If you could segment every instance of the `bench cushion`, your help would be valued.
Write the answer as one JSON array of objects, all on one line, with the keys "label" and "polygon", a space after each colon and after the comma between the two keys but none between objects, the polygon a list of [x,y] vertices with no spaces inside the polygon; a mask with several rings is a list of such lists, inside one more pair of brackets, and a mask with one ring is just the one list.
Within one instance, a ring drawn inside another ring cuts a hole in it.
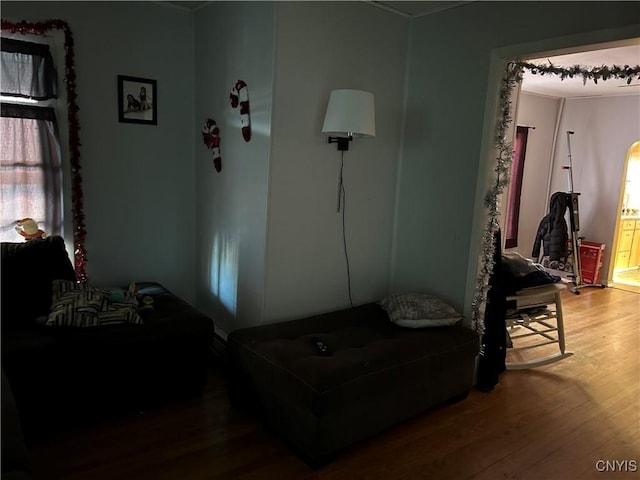
[{"label": "bench cushion", "polygon": [[[236,330],[228,336],[227,348],[231,377],[232,400],[249,400],[257,404],[268,423],[272,425],[308,457],[329,454],[334,450],[412,416],[432,406],[467,394],[472,384],[475,359],[479,344],[477,333],[458,325],[419,330],[403,328],[393,324],[379,304],[371,304],[298,320]],[[317,340],[324,344],[326,351],[316,348]]]}]

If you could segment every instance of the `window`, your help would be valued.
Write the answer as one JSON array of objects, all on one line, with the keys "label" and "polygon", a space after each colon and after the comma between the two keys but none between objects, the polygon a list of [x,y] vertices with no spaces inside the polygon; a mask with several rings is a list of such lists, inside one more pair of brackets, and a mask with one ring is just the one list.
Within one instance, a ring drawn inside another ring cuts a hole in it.
[{"label": "window", "polygon": [[20,22],[16,23],[2,20],[2,30],[3,36],[42,36],[57,32],[63,35],[64,41],[64,60],[59,65],[64,64],[64,82],[66,87],[63,93],[64,97],[59,103],[66,105],[66,122],[60,125],[64,127],[63,135],[69,140],[63,144],[63,169],[68,167],[68,181],[70,193],[70,213],[68,217],[68,222],[73,239],[73,252],[76,275],[79,282],[84,283],[88,281],[86,273],[86,256],[85,241],[86,233],[84,217],[82,181],[80,159],[80,145],[78,107],[76,100],[76,78],[74,62],[74,38],[69,26],[64,20],[54,19],[41,22]]},{"label": "window", "polygon": [[43,43],[3,37],[1,45],[2,79],[2,97],[0,131],[2,146],[0,157],[0,240],[16,242],[21,239],[14,229],[18,221],[27,217],[33,219],[39,228],[49,235],[63,233],[62,161],[54,101],[57,97],[57,85],[56,74],[49,46]]},{"label": "window", "polygon": [[517,247],[518,235],[518,228],[521,196],[528,132],[529,127],[517,126],[515,142],[514,143],[514,156],[511,168],[511,180],[509,186],[509,191],[505,232],[505,248],[513,248]]}]

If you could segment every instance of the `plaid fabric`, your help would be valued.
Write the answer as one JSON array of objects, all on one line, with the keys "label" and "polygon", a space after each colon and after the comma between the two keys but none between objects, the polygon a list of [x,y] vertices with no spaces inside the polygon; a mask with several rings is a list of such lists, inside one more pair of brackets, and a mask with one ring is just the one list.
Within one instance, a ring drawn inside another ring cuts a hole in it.
[{"label": "plaid fabric", "polygon": [[137,312],[138,302],[133,292],[125,291],[123,297],[114,302],[110,290],[94,287],[65,280],[54,280],[53,285],[53,296],[52,307],[46,322],[46,326],[73,327],[91,327],[125,323],[142,324],[142,320]]}]

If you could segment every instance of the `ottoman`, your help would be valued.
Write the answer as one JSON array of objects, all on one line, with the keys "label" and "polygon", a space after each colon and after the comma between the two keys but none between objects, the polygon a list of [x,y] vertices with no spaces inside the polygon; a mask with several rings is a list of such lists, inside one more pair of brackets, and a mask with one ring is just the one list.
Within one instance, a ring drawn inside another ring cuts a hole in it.
[{"label": "ottoman", "polygon": [[146,283],[141,286],[140,293],[153,297],[153,310],[139,312],[144,323],[140,325],[123,324],[86,328],[59,328],[34,325],[20,330],[2,333],[2,366],[12,388],[28,444],[70,428],[129,413],[137,412],[201,394],[206,384],[210,361],[209,345],[213,337],[214,326],[212,320],[183,300],[156,283]]},{"label": "ottoman", "polygon": [[254,414],[279,436],[310,466],[317,468],[331,460],[336,453],[353,443],[377,433],[441,403],[466,397],[472,386],[479,339],[474,331],[459,325],[421,329],[402,328],[391,322],[383,309],[376,302],[356,307],[296,320],[236,330],[229,334],[227,344],[228,387],[232,404]]},{"label": "ottoman", "polygon": [[95,291],[85,290],[75,283],[76,276],[62,236],[52,236],[20,243],[0,242],[0,313],[2,369],[11,388],[27,442],[97,419],[111,418],[126,412],[137,412],[177,399],[201,394],[207,380],[210,360],[209,347],[214,335],[213,320],[156,282],[137,283],[140,295],[152,297],[152,304],[139,313],[144,323],[129,323],[121,318],[110,317],[110,322],[90,327],[65,325],[53,326],[46,324],[52,309],[54,287],[60,280],[79,295],[71,296],[80,301],[63,315],[64,320],[72,320],[77,314],[101,311],[104,304],[82,304],[81,300],[105,298]]}]

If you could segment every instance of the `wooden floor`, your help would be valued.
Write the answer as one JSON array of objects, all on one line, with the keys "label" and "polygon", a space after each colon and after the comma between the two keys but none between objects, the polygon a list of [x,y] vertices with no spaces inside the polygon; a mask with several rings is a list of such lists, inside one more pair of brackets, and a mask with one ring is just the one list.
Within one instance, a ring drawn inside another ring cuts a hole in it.
[{"label": "wooden floor", "polygon": [[[540,369],[504,372],[496,389],[490,393],[473,390],[466,400],[433,410],[353,447],[341,454],[334,463],[313,472],[259,424],[229,407],[221,368],[213,366],[207,390],[202,398],[65,434],[53,442],[31,449],[36,479],[142,480],[147,479],[257,479],[261,480],[318,479],[520,479],[551,480],[640,478],[640,348],[640,294],[607,288],[581,290],[581,295],[563,294],[567,347],[575,355]],[[607,463],[617,461],[619,472],[599,472]]]},{"label": "wooden floor", "polygon": [[613,282],[616,286],[616,288],[633,292],[640,293],[640,266],[635,268],[626,270],[614,270],[613,275]]}]

